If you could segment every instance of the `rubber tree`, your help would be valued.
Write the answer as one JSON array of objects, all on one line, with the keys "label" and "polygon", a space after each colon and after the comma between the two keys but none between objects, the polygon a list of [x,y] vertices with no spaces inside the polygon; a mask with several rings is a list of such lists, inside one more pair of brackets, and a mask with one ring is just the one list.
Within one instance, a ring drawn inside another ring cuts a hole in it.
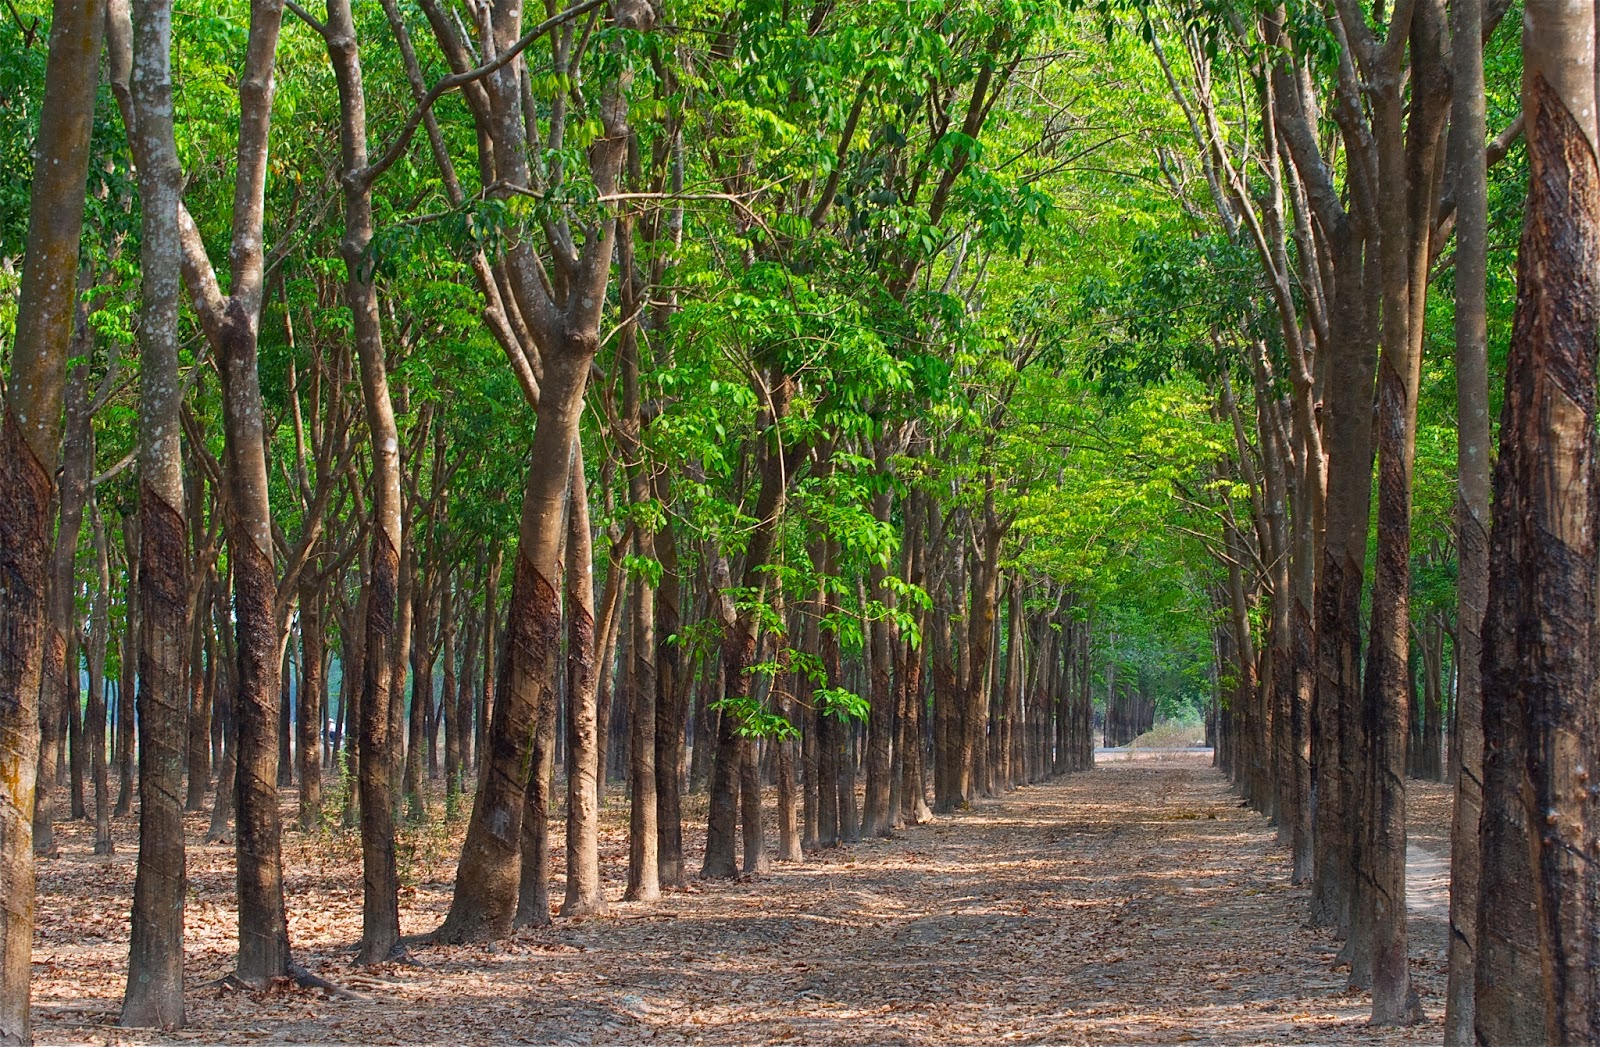
[{"label": "rubber tree", "polygon": [[248,39],[239,82],[240,109],[229,258],[229,291],[223,294],[200,233],[188,211],[180,209],[184,282],[201,327],[216,356],[222,387],[225,444],[226,538],[233,581],[233,616],[236,641],[232,705],[235,737],[236,877],[239,906],[238,978],[259,987],[289,973],[290,957],[284,901],[280,819],[277,791],[281,648],[270,495],[257,350],[265,271],[264,203],[277,45],[282,23],[283,0],[252,0]]},{"label": "rubber tree", "polygon": [[71,340],[90,140],[104,22],[104,3],[58,0],[53,6],[31,195],[27,246],[18,302],[17,327],[0,430],[0,532],[0,708],[0,760],[5,783],[0,803],[0,1042],[31,1043],[30,982],[34,918],[34,866],[32,825],[39,742],[38,703],[45,632],[46,567],[51,551],[49,530],[55,468],[61,440],[61,417],[68,345]]},{"label": "rubber tree", "polygon": [[1482,804],[1482,736],[1481,633],[1487,600],[1489,500],[1489,418],[1486,301],[1488,219],[1485,140],[1487,136],[1482,28],[1484,0],[1455,0],[1451,10],[1453,96],[1448,160],[1455,201],[1455,348],[1457,399],[1457,667],[1455,754],[1456,781],[1452,844],[1445,1043],[1454,1047],[1473,1044],[1479,816]]},{"label": "rubber tree", "polygon": [[130,972],[119,1023],[129,1027],[181,1027],[184,1023],[183,945],[186,863],[181,790],[188,737],[191,556],[187,532],[180,415],[183,392],[179,371],[179,322],[182,250],[178,219],[182,180],[173,124],[171,56],[172,8],[170,0],[136,0],[130,12],[126,0],[112,0],[109,51],[114,81],[127,84],[125,123],[137,166],[141,215],[139,566],[138,702],[140,834],[131,923]]},{"label": "rubber tree", "polygon": [[1595,6],[1583,0],[1547,0],[1524,7],[1523,93],[1529,184],[1518,262],[1518,287],[1494,481],[1487,612],[1483,632],[1483,801],[1477,935],[1475,1031],[1479,1044],[1593,1042],[1600,1034],[1600,943],[1596,937],[1600,873],[1592,859],[1597,822],[1592,778],[1599,751],[1595,687],[1596,584],[1600,579],[1600,480],[1596,474],[1596,336],[1600,313],[1600,179]]},{"label": "rubber tree", "polygon": [[[482,758],[483,764],[458,868],[450,911],[436,936],[443,941],[495,939],[509,933],[518,901],[526,775],[537,710],[555,694],[561,615],[559,600],[571,461],[591,365],[600,344],[600,327],[616,239],[616,214],[603,204],[587,213],[554,214],[543,223],[553,280],[525,234],[511,238],[504,260],[510,286],[538,355],[539,405],[523,499],[507,619],[506,644]],[[480,132],[493,141],[495,173],[505,195],[517,187],[536,189],[563,172],[534,166],[526,129],[519,62],[509,61],[483,79],[491,108],[479,121]],[[627,151],[629,74],[625,69],[601,91],[598,104],[601,133],[587,150],[588,174],[600,199],[615,193]],[[484,24],[496,54],[509,55],[523,35],[521,3],[511,0],[491,6]],[[656,14],[647,3],[612,3],[612,21],[622,29],[648,30]],[[431,21],[437,37],[455,32],[446,21]],[[571,32],[562,30],[555,49],[571,48]],[[446,51],[460,47],[459,39],[445,38]]]}]

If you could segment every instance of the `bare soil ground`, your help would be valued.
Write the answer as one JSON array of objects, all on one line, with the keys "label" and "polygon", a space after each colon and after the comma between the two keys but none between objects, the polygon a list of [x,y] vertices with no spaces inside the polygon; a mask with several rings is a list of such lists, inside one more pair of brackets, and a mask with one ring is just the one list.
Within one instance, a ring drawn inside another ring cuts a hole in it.
[{"label": "bare soil ground", "polygon": [[[623,808],[612,802],[602,856],[612,890],[613,916],[526,933],[494,946],[415,949],[417,964],[353,970],[347,949],[359,937],[360,862],[352,834],[285,834],[290,930],[298,960],[368,999],[354,1002],[294,988],[252,994],[209,983],[228,973],[235,944],[230,848],[193,845],[190,855],[189,1029],[175,1033],[127,1033],[112,1028],[124,981],[136,822],[119,821],[116,857],[91,858],[86,826],[68,826],[61,857],[41,864],[35,971],[36,1030],[41,1043],[258,1042],[397,1044],[688,1042],[739,1045],[775,1042],[843,1044],[1438,1042],[1443,987],[1443,925],[1427,918],[1413,923],[1414,970],[1431,1022],[1406,1030],[1369,1030],[1365,997],[1345,994],[1329,937],[1303,928],[1307,890],[1288,885],[1286,856],[1263,819],[1241,808],[1203,756],[1179,756],[1114,765],[1023,790],[887,839],[826,851],[753,882],[697,884],[650,907],[620,903],[625,844]],[[403,923],[406,933],[428,932],[443,919],[463,819],[407,832],[402,841]],[[1448,833],[1448,792],[1415,782],[1417,839]]]}]

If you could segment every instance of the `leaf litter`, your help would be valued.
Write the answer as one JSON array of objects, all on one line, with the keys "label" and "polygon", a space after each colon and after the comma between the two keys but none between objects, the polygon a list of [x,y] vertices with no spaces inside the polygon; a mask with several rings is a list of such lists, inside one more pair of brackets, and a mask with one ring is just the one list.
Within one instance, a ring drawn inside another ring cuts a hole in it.
[{"label": "leaf litter", "polygon": [[[1025,788],[882,839],[817,852],[754,880],[697,883],[650,906],[621,902],[626,860],[626,807],[615,795],[605,809],[602,862],[612,914],[521,933],[494,944],[413,947],[414,963],[352,968],[349,957],[361,929],[359,847],[353,831],[284,832],[290,936],[297,962],[365,999],[348,1001],[287,985],[256,993],[226,985],[237,943],[231,846],[202,845],[206,816],[190,815],[186,964],[188,1028],[178,1031],[127,1031],[114,1028],[125,976],[137,819],[117,820],[115,856],[94,857],[87,823],[61,826],[61,856],[41,862],[33,994],[40,1044],[251,1043],[461,1044],[754,1043],[1421,1043],[1439,1039],[1444,985],[1444,925],[1434,917],[1412,921],[1413,972],[1429,1021],[1407,1029],[1369,1029],[1367,996],[1346,992],[1331,935],[1304,927],[1309,890],[1288,884],[1286,853],[1263,818],[1243,808],[1203,757],[1170,755],[1123,763]],[[438,927],[447,909],[464,818],[402,830],[402,931],[420,936]],[[1411,782],[1413,835],[1434,847],[1448,838],[1449,792],[1445,786]],[[704,798],[685,805],[689,867],[698,868]]]}]

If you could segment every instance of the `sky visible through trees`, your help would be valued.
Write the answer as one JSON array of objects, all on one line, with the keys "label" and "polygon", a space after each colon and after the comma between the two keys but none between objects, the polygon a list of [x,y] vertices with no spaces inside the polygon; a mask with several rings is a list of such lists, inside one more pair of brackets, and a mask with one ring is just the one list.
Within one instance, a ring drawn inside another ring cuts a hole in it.
[{"label": "sky visible through trees", "polygon": [[[688,1031],[680,1011],[724,1008],[758,1040],[865,1036],[818,1016],[829,977],[814,972],[780,1023],[742,979],[852,966],[851,1006],[973,978],[966,1018],[878,1031],[912,1038],[1362,1037],[1369,1025],[1465,1045],[1600,1039],[1596,673],[1596,324],[1600,317],[1600,19],[1584,0],[587,0],[526,6],[513,0],[15,0],[0,19],[0,973],[0,1044],[112,1035],[110,1026],[229,1039],[251,1020],[297,1039],[379,1036],[372,1024],[287,1018],[284,999],[326,1000],[368,1016],[500,974],[493,950],[580,940],[617,991],[623,1026],[573,1011],[579,1041]],[[1181,939],[1193,984],[1241,981],[1234,949],[1301,957],[1258,990],[1303,1016],[1279,1021],[1174,996],[1165,1010],[1115,979]],[[971,944],[1013,940],[1036,910],[1036,941],[1072,949],[1077,967],[989,1006],[1008,961]],[[730,981],[724,953],[774,934],[791,950]],[[426,1012],[380,1035],[434,1043],[462,1035]],[[841,908],[838,952],[794,929],[832,904]],[[1126,887],[1126,903],[1075,891],[1074,862]],[[491,1007],[484,1037],[557,1036]],[[728,930],[740,900],[772,906],[773,927]],[[968,895],[952,868],[1017,861]],[[680,986],[705,952],[717,1002]],[[1211,894],[1202,908],[1169,879],[1187,864]],[[94,957],[60,951],[105,922]],[[1131,936],[1081,936],[1089,916]]]}]

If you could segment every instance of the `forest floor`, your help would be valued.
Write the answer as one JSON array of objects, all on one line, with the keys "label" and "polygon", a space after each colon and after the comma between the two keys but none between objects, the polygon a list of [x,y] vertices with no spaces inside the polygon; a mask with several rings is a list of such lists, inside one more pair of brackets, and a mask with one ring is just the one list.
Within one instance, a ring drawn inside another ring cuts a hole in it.
[{"label": "forest floor", "polygon": [[[1346,993],[1329,936],[1302,928],[1308,891],[1288,884],[1286,854],[1262,818],[1242,809],[1206,756],[1162,755],[1032,786],[888,838],[827,850],[752,882],[698,883],[649,906],[619,902],[626,851],[624,807],[612,797],[602,855],[614,905],[611,917],[565,922],[488,947],[417,947],[414,964],[353,970],[347,950],[360,935],[360,865],[353,832],[285,833],[291,939],[300,962],[366,998],[356,1002],[291,987],[255,994],[222,986],[235,946],[230,847],[198,845],[205,823],[192,821],[188,923],[189,1029],[174,1033],[126,1033],[113,1028],[125,974],[136,821],[119,819],[115,857],[90,857],[87,825],[65,826],[61,857],[41,863],[34,996],[39,1043],[676,1043],[1332,1043],[1438,1042],[1442,1006],[1444,927],[1425,896],[1411,926],[1413,972],[1430,1021],[1407,1030],[1369,1030],[1366,997]],[[405,832],[401,841],[403,930],[415,935],[435,928],[446,910],[464,816]],[[1413,863],[1448,856],[1449,792],[1444,786],[1412,782]]]}]

